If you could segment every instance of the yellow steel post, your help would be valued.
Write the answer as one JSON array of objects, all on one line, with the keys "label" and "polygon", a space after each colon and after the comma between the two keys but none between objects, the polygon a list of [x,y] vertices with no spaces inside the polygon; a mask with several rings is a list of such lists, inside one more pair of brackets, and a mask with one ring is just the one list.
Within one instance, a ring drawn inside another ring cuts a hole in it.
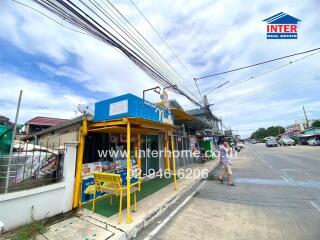
[{"label": "yellow steel post", "polygon": [[75,208],[79,206],[80,200],[80,195],[81,197],[80,190],[81,192],[82,168],[83,157],[85,138],[86,136],[88,131],[87,130],[87,121],[85,117],[82,122],[82,127],[80,128],[79,145],[78,145],[76,169],[75,182],[74,191],[73,204],[73,208]]},{"label": "yellow steel post", "polygon": [[[142,172],[141,167],[141,157],[138,151],[137,154],[137,161],[139,176],[138,175],[139,179],[140,181],[141,179],[141,170]],[[137,149],[139,152],[141,149],[141,136],[142,135],[138,134]]]},{"label": "yellow steel post", "polygon": [[130,207],[131,203],[130,199],[131,187],[131,180],[130,176],[131,170],[131,161],[130,146],[131,134],[130,123],[131,122],[127,121],[127,218],[126,223],[131,223]]},{"label": "yellow steel post", "polygon": [[165,166],[167,170],[170,170],[170,166],[169,151],[169,144],[168,137],[168,133],[166,130],[165,135]]},{"label": "yellow steel post", "polygon": [[177,190],[176,175],[176,166],[175,162],[174,149],[174,138],[172,130],[170,133],[171,135],[171,143],[172,155],[171,153],[172,157],[173,172],[174,184],[174,190]]},{"label": "yellow steel post", "polygon": [[134,152],[134,157],[138,163],[138,139],[135,139]]},{"label": "yellow steel post", "polygon": [[[141,178],[142,174],[142,169],[141,154],[142,153],[138,152],[138,176],[139,180],[138,191],[141,191],[142,177]],[[138,150],[141,151],[141,136],[142,135],[138,134]]]},{"label": "yellow steel post", "polygon": [[139,133],[137,136],[137,138],[135,142],[135,148],[134,153],[136,161],[137,159],[137,163],[138,169],[137,168],[138,173],[138,176],[137,176],[139,180],[138,191],[142,190],[141,189],[141,160],[139,152],[141,143],[141,137]]}]

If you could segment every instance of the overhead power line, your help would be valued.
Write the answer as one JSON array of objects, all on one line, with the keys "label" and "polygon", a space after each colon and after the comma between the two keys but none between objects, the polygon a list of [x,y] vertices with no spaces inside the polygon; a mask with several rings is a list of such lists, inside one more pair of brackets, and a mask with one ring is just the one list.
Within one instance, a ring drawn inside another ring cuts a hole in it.
[{"label": "overhead power line", "polygon": [[179,57],[167,42],[157,30],[153,25],[142,12],[134,2],[135,1],[131,0],[130,1],[132,4],[149,25],[162,41],[166,46],[172,53],[179,62],[187,72],[193,80],[194,77],[190,70],[188,68]]},{"label": "overhead power line", "polygon": [[205,95],[208,96],[210,94],[214,91],[220,88],[229,83],[229,81],[225,81],[225,82],[221,84],[214,88]]},{"label": "overhead power line", "polygon": [[[162,36],[148,19],[138,7],[134,2],[133,0],[129,0],[139,13],[145,20],[148,24],[161,40],[165,45],[171,52],[181,65],[184,68],[191,78],[192,79],[196,79],[193,75],[189,69],[183,62],[171,47],[167,42]],[[195,80],[195,84],[199,93],[200,98],[202,98],[202,96],[199,87]]]},{"label": "overhead power line", "polygon": [[[264,99],[268,99],[271,97],[277,97],[285,95],[287,93],[297,93],[301,91],[303,91],[311,86],[319,84],[320,82],[313,82],[311,83],[302,85],[297,88],[296,88],[293,90],[285,89],[287,90],[278,91],[275,93],[272,92],[272,88],[265,90],[270,90],[268,94],[258,94],[258,96],[260,96],[264,98]],[[224,103],[228,101],[229,100],[236,99],[238,100],[237,103],[241,103],[240,101],[240,97],[244,97],[252,95],[251,91],[250,93],[243,93],[245,94],[236,95],[230,98],[228,96],[227,100],[225,99],[217,101],[214,102],[214,105],[216,106],[220,105],[217,103]],[[235,104],[231,101],[230,105],[225,106],[223,106],[228,108],[230,106],[231,108],[231,106],[235,107]]]},{"label": "overhead power line", "polygon": [[[314,52],[306,56],[304,56],[300,58],[290,62],[276,67],[266,71],[254,76],[252,76],[246,79],[242,80],[224,88],[224,90],[228,89],[241,84],[252,80],[266,75],[273,72],[288,66],[294,63],[305,59],[312,56],[320,53],[320,51],[316,52]],[[213,92],[216,88],[214,88],[214,89],[210,91],[207,95],[208,95]],[[224,83],[223,85],[225,85]]]},{"label": "overhead power line", "polygon": [[82,0],[77,1],[77,4],[71,1],[58,0],[54,1],[48,0],[32,0],[37,4],[55,15],[91,36],[118,49],[128,57],[131,61],[152,78],[165,87],[178,86],[173,90],[187,98],[196,105],[201,106],[201,99],[193,93],[184,82],[185,80],[177,70],[172,67],[152,45],[133,26],[110,1]]},{"label": "overhead power line", "polygon": [[[134,29],[134,30],[142,39],[143,40],[159,55],[162,60],[164,60],[171,69],[180,76],[181,79],[184,79],[184,77],[165,59],[163,57],[155,47],[141,34],[120,11],[108,0],[106,0],[120,15],[127,23],[131,27]],[[172,52],[175,57],[187,71],[190,74],[192,74],[190,72],[174,51],[160,34],[147,18],[132,0],[131,2],[135,8],[136,8],[139,13],[150,26],[153,30],[164,43],[168,49]],[[193,94],[188,88],[185,84],[185,83],[180,81],[180,82],[190,94]],[[192,80],[194,77],[191,75]]]},{"label": "overhead power line", "polygon": [[203,76],[201,77],[196,78],[196,80],[198,80],[212,77],[224,74],[241,70],[257,66],[265,64],[272,62],[299,55],[304,54],[315,51],[320,50],[320,48],[316,48],[309,50],[292,54],[281,57],[276,58],[261,62],[246,66],[233,69],[222,72],[217,73]]},{"label": "overhead power line", "polygon": [[23,3],[16,0],[11,0],[14,2],[30,9],[44,16],[50,20],[67,29],[72,31],[86,35],[88,35],[87,33],[80,31],[77,30],[69,27],[65,25],[60,22],[57,21],[46,14],[28,5]]}]

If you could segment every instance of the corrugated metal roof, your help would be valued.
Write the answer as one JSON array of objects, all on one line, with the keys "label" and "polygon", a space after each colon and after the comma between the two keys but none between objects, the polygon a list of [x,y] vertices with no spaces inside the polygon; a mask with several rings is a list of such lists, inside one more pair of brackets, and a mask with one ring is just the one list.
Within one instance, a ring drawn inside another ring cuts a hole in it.
[{"label": "corrugated metal roof", "polygon": [[67,121],[68,121],[68,119],[64,119],[54,118],[38,116],[36,117],[35,117],[26,122],[26,124],[37,125],[54,126],[59,125]]},{"label": "corrugated metal roof", "polygon": [[320,134],[320,128],[318,127],[313,127],[315,128],[310,128],[306,130],[300,132],[298,136],[299,137],[306,137],[319,136]]},{"label": "corrugated metal roof", "polygon": [[205,110],[201,109],[191,109],[193,110],[188,110],[187,113],[189,113],[191,115],[195,115],[206,114]]},{"label": "corrugated metal roof", "polygon": [[68,120],[64,122],[61,124],[47,128],[36,133],[34,133],[24,137],[23,139],[27,139],[36,136],[40,136],[49,132],[55,131],[61,129],[68,127],[72,125],[81,123],[84,117],[89,121],[90,121],[93,119],[93,115],[89,114],[84,114],[86,115],[79,116],[70,120]]},{"label": "corrugated metal roof", "polygon": [[[188,113],[188,114],[196,116],[203,115],[203,116],[207,116],[207,113],[205,109],[193,109],[186,112]],[[213,113],[210,118],[212,118],[212,120],[216,121],[220,121],[219,117],[218,119]]]}]

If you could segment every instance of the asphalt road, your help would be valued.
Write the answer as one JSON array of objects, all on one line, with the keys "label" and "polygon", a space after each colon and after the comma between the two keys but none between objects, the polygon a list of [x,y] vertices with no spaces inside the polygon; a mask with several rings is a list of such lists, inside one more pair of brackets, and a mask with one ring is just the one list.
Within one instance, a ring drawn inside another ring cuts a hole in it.
[{"label": "asphalt road", "polygon": [[[238,186],[229,188],[226,184],[221,184],[214,179],[208,180],[186,204],[152,239],[172,239],[177,240],[184,239],[222,239],[226,240],[233,239],[301,239],[305,240],[309,239],[320,240],[320,147],[301,146],[266,148],[263,144],[247,145],[245,150],[241,152],[233,162],[234,181]],[[162,222],[163,218],[141,233],[138,238],[144,239]]]}]

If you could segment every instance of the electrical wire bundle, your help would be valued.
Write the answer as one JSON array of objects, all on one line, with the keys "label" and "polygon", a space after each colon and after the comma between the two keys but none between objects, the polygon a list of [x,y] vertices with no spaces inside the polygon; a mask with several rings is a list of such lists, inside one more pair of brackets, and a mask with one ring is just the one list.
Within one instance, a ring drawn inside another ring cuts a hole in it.
[{"label": "electrical wire bundle", "polygon": [[[174,91],[184,96],[198,106],[201,106],[201,98],[191,91],[185,83],[185,79],[158,51],[109,0],[78,0],[74,1],[70,0],[32,0],[37,4],[44,8],[55,15],[79,29],[85,33],[110,45],[120,50],[134,63],[141,69],[164,87],[173,87]],[[21,4],[21,2],[15,1]],[[38,12],[43,13],[37,10]]]}]

